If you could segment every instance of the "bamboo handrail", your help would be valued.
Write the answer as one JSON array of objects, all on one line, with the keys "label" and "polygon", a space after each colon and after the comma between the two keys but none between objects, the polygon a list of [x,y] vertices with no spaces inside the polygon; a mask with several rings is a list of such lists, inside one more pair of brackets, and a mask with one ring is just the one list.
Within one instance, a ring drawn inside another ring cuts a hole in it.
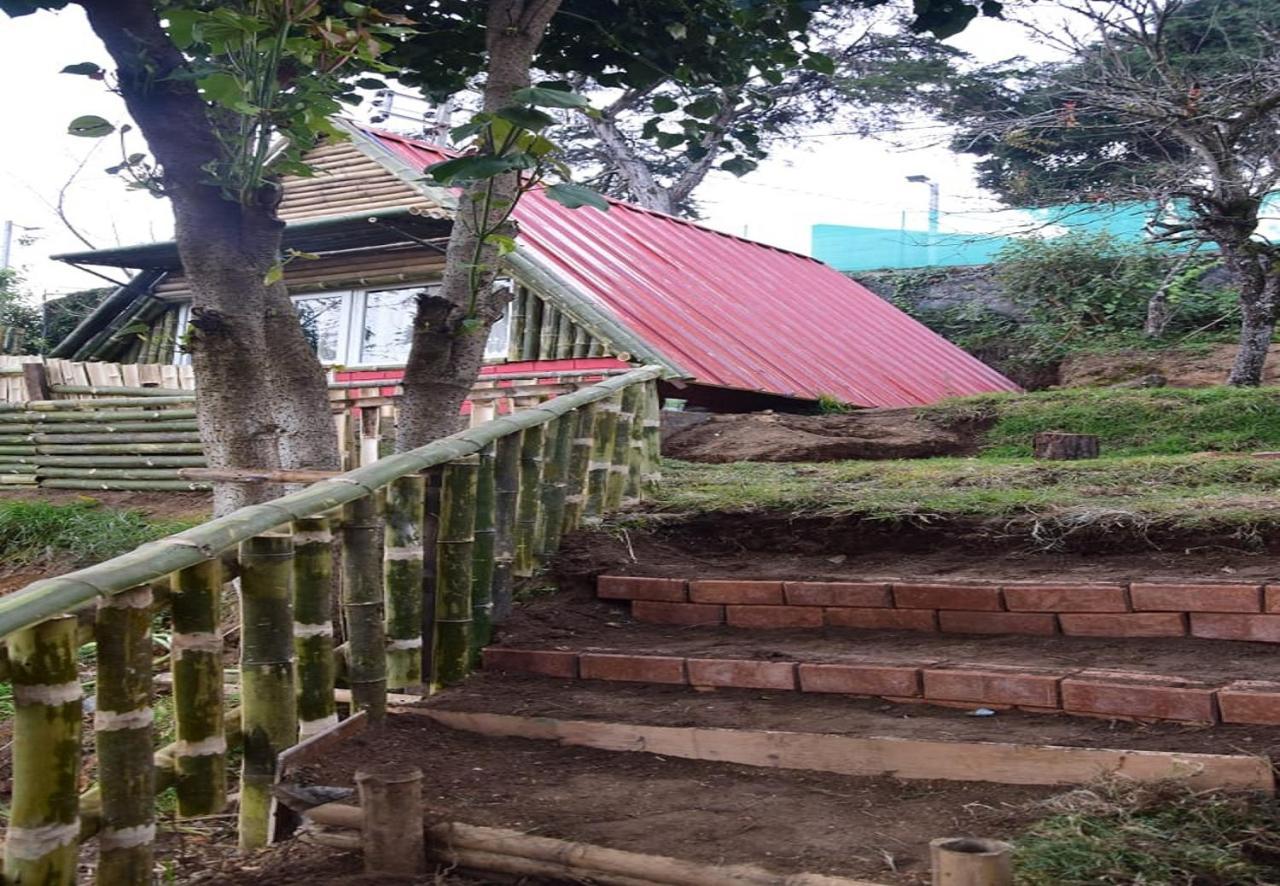
[{"label": "bamboo handrail", "polygon": [[403,453],[396,454],[263,504],[251,505],[104,562],[57,577],[38,581],[0,600],[0,638],[103,596],[109,596],[153,581],[206,560],[243,541],[296,520],[325,512],[371,494],[398,478],[478,452],[483,446],[509,434],[543,425],[582,406],[604,400],[635,384],[659,379],[667,370],[652,364],[620,375]]}]

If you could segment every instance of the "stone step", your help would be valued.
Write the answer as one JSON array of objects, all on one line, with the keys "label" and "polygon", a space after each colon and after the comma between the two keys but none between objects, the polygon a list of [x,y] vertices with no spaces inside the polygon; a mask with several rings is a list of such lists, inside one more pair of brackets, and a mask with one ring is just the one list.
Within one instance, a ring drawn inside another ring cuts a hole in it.
[{"label": "stone step", "polygon": [[818,695],[877,697],[899,704],[924,704],[972,710],[980,708],[1139,721],[1280,725],[1280,679],[1258,681],[1256,669],[1233,662],[1204,663],[1175,674],[1155,672],[1149,667],[1110,667],[1083,648],[1074,656],[1057,649],[1057,663],[1049,664],[1033,648],[995,660],[932,656],[948,650],[919,643],[894,649],[882,646],[874,655],[849,653],[837,647],[747,651],[666,640],[649,644],[633,636],[628,644],[553,648],[515,645],[487,647],[483,652],[485,670],[539,675],[559,679],[684,686],[708,690],[727,688]]},{"label": "stone step", "polygon": [[1155,582],[951,582],[896,579],[857,581],[716,580],[608,575],[597,579],[598,598],[628,603],[633,618],[644,623],[693,627],[721,625],[749,629],[846,628],[965,634],[1137,638],[1176,637],[1280,643],[1280,585],[1240,582],[1159,583]]}]

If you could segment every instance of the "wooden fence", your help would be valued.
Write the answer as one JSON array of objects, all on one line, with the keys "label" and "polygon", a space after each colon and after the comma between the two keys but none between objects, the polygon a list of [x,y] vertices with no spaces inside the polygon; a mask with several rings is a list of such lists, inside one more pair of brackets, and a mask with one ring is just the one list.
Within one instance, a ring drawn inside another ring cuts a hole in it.
[{"label": "wooden fence", "polygon": [[[12,802],[4,849],[5,883],[74,884],[80,843],[97,838],[97,883],[107,886],[151,884],[156,791],[175,787],[180,817],[217,814],[226,805],[228,749],[243,748],[239,790],[239,838],[242,848],[256,848],[269,842],[273,786],[280,753],[304,737],[335,726],[335,635],[330,620],[335,544],[341,568],[342,647],[353,712],[375,721],[384,715],[388,689],[415,691],[456,682],[468,674],[494,623],[510,610],[513,576],[530,576],[566,531],[644,494],[658,464],[657,389],[661,367],[644,367],[483,424],[417,449],[392,456],[263,504],[248,507],[77,572],[35,583],[0,600],[0,679],[12,681],[15,701]],[[172,618],[171,666],[177,742],[157,750],[153,745],[152,625],[166,611]],[[80,794],[82,695],[76,651],[91,637],[96,650],[94,727],[99,783]],[[227,707],[219,604],[223,583],[235,575],[240,585],[239,707]]]}]

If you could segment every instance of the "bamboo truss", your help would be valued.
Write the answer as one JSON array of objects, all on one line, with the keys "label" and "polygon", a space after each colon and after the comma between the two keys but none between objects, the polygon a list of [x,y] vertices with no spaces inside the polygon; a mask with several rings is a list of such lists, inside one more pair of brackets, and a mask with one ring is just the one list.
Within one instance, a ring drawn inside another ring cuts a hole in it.
[{"label": "bamboo truss", "polygon": [[[653,472],[648,446],[633,447],[631,429],[650,393],[625,395],[632,388],[652,388],[664,370],[656,366],[638,369],[500,417],[409,452],[392,455],[262,504],[249,506],[96,565],[35,583],[0,600],[0,671],[14,685],[13,798],[5,852],[5,882],[73,884],[80,842],[97,837],[101,883],[148,883],[156,791],[175,786],[180,816],[214,815],[226,807],[228,743],[243,741],[238,820],[240,845],[249,850],[269,843],[273,825],[272,786],[280,752],[335,721],[333,602],[335,547],[340,548],[347,671],[355,708],[374,720],[385,711],[388,685],[449,684],[467,677],[490,630],[511,607],[514,572],[532,573],[557,544],[594,494],[601,510],[612,457],[623,438],[628,459],[641,455],[640,472]],[[100,600],[92,632],[99,657],[95,738],[102,784],[79,795],[82,694],[77,678],[78,619],[69,613]],[[163,605],[171,608],[174,633],[170,659],[177,737],[173,745],[155,750],[151,725],[151,619]],[[238,554],[240,589],[239,663],[240,709],[227,710],[221,612],[224,556]],[[0,426],[47,428],[50,416],[76,416],[76,408],[0,412]],[[110,480],[130,482],[125,474],[176,467],[137,453],[112,456]],[[0,455],[0,477],[27,477],[31,468],[81,468],[75,463],[43,464],[28,455]],[[625,401],[634,421],[625,435],[618,435],[615,408]],[[172,419],[174,411],[112,408],[100,412],[154,412]],[[385,530],[377,511],[385,496]],[[342,513],[339,532],[329,521]],[[596,462],[607,457],[602,479]]]}]

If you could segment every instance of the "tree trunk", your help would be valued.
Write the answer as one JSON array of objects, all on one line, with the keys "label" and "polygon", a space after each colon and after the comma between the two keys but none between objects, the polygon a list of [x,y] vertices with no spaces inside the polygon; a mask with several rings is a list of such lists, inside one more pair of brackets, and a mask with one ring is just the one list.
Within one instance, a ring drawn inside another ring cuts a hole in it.
[{"label": "tree trunk", "polygon": [[[282,469],[337,469],[338,446],[331,418],[323,369],[306,341],[283,283],[265,284],[266,274],[279,258],[283,225],[275,215],[279,189],[267,185],[246,205],[225,198],[206,170],[219,159],[217,135],[184,58],[161,27],[152,0],[78,0],[117,67],[118,89],[163,171],[163,186],[175,212],[175,238],[193,295],[194,359],[201,436],[211,467]],[[215,494],[215,512],[224,513],[242,505],[275,497],[281,488],[265,484],[218,484]]]},{"label": "tree trunk", "polygon": [[1241,282],[1239,299],[1241,308],[1241,327],[1238,353],[1226,383],[1235,386],[1258,386],[1262,383],[1263,373],[1275,330],[1278,298],[1280,294],[1280,276],[1271,270],[1272,258],[1264,254],[1254,254],[1254,250],[1245,247],[1248,251],[1241,255],[1243,249],[1223,247],[1223,252],[1229,266],[1236,271]]},{"label": "tree trunk", "polygon": [[[475,198],[484,191],[484,183],[464,189],[448,244],[445,271],[439,294],[420,296],[412,345],[405,372],[396,445],[398,452],[417,447],[461,429],[460,407],[470,390],[482,364],[487,331],[501,315],[507,296],[493,288],[494,271],[484,274],[475,312],[481,328],[469,331],[463,329],[471,299],[470,276],[481,229],[493,220],[477,219],[470,208],[478,205]],[[484,89],[484,110],[492,112],[509,105],[513,92],[529,85],[531,61],[552,16],[560,5],[559,0],[489,0],[486,27],[488,74]],[[494,203],[513,200],[519,185],[514,174],[502,176],[496,182]],[[497,247],[482,246],[479,264],[494,269],[498,263]],[[494,218],[503,210],[494,209]]]},{"label": "tree trunk", "polygon": [[634,151],[618,128],[615,118],[607,112],[599,118],[585,117],[585,125],[600,144],[602,150],[610,159],[625,182],[627,191],[633,202],[647,209],[674,215],[678,215],[678,203],[670,189],[663,186],[656,178],[646,162]]}]

